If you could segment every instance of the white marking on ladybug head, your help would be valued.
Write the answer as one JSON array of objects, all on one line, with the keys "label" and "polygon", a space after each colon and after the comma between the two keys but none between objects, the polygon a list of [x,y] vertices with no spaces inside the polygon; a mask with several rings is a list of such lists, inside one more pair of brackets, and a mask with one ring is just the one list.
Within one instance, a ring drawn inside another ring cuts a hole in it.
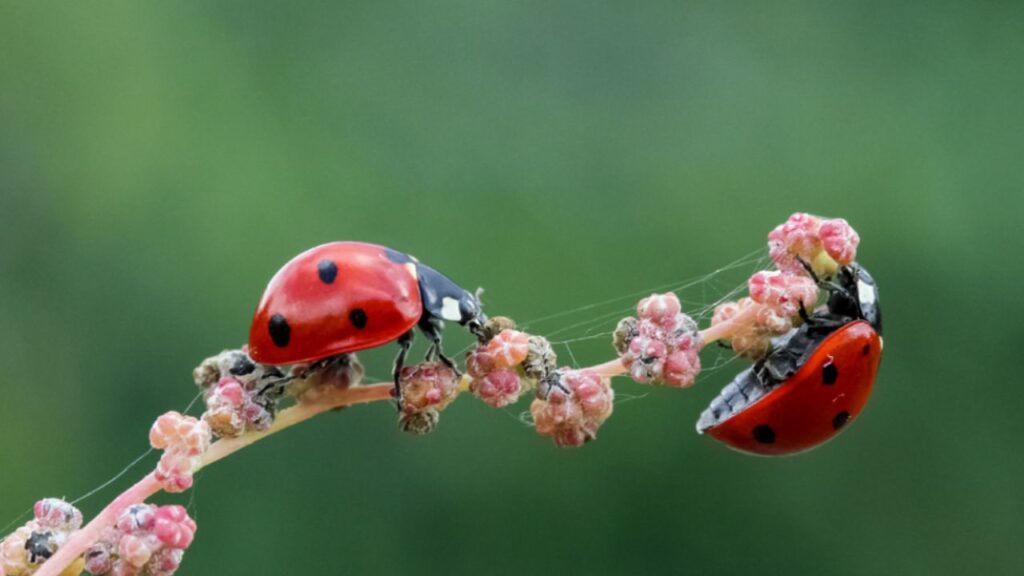
[{"label": "white marking on ladybug head", "polygon": [[415,264],[411,263],[406,263],[404,265],[408,271],[409,271],[412,276],[414,280],[418,280],[418,276]]},{"label": "white marking on ladybug head", "polygon": [[462,318],[460,310],[460,304],[457,299],[449,297],[444,297],[442,303],[441,317],[445,320],[452,321],[461,321]]},{"label": "white marking on ladybug head", "polygon": [[858,280],[858,295],[862,305],[874,305],[877,298],[877,293],[874,285],[868,284],[861,280]]},{"label": "white marking on ladybug head", "polygon": [[410,254],[409,253],[409,257],[413,262],[417,263],[421,262],[416,257]]}]

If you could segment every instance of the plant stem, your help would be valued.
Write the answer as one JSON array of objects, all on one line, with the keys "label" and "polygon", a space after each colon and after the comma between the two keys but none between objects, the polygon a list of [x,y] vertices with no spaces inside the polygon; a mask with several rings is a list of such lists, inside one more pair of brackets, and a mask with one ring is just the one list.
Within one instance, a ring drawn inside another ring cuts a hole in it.
[{"label": "plant stem", "polygon": [[97,541],[104,530],[113,525],[124,510],[128,507],[141,502],[163,489],[152,471],[138,482],[116,498],[101,511],[96,517],[80,530],[74,533],[64,545],[50,558],[45,562],[35,574],[39,576],[58,576],[71,564],[85,552],[87,548]]},{"label": "plant stem", "polygon": [[[710,327],[700,332],[701,342],[706,345],[717,340],[729,338],[742,329],[750,325],[760,311],[765,307],[761,304],[753,303],[731,319]],[[621,359],[617,358],[604,363],[585,368],[596,372],[604,377],[613,377],[625,374],[627,370]]]},{"label": "plant stem", "polygon": [[[203,456],[200,468],[207,466],[253,443],[331,409],[382,400],[388,400],[393,386],[389,383],[330,390],[313,402],[298,404],[282,411],[268,430],[260,432],[251,432],[236,438],[226,438],[213,443]],[[163,489],[154,474],[150,472],[141,480],[117,497],[83,528],[72,535],[57,552],[40,567],[35,576],[58,576],[96,541],[105,529],[113,525],[124,510],[133,505],[141,503]]]},{"label": "plant stem", "polygon": [[[389,384],[374,385],[329,389],[314,401],[299,403],[282,411],[268,430],[256,432],[250,432],[236,438],[224,438],[212,444],[202,457],[199,469],[206,467],[252,444],[326,411],[341,407],[390,399],[393,386]],[[144,502],[148,498],[161,491],[162,487],[152,472],[116,498],[82,529],[74,533],[55,555],[42,565],[35,576],[59,576],[63,570],[77,559],[95,542],[106,528],[112,526],[124,510],[130,506]],[[733,318],[702,331],[700,335],[705,344],[728,337],[751,322],[762,307],[754,303]],[[620,359],[615,359],[589,368],[607,378],[624,374],[626,370]]]}]

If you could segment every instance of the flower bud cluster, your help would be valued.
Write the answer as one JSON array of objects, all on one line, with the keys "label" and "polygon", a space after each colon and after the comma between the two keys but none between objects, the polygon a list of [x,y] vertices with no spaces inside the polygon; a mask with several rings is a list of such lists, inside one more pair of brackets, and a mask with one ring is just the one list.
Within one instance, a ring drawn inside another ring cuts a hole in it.
[{"label": "flower bud cluster", "polygon": [[207,359],[194,370],[194,378],[202,390],[207,409],[202,418],[218,437],[237,437],[250,430],[267,430],[273,422],[276,412],[276,405],[284,390],[285,375],[276,367],[254,363],[242,350],[227,350]]},{"label": "flower bud cluster", "polygon": [[541,435],[552,437],[556,445],[562,447],[578,447],[595,438],[600,427],[611,414],[613,409],[614,392],[610,385],[610,380],[591,370],[564,370],[552,373],[539,387],[537,396],[532,403],[530,409],[537,432]]},{"label": "flower bud cluster", "polygon": [[172,411],[159,417],[152,426],[149,436],[151,447],[164,450],[154,474],[164,490],[168,492],[182,492],[191,487],[193,474],[201,464],[201,456],[209,447],[212,437],[212,431],[206,422]]},{"label": "flower bud cluster", "polygon": [[784,223],[776,227],[768,236],[769,253],[779,270],[800,275],[804,270],[801,260],[811,265],[820,276],[829,276],[835,271],[836,265],[844,266],[853,262],[856,256],[856,250],[860,240],[858,235],[844,218],[826,219],[804,213],[795,213]]},{"label": "flower bud cluster", "polygon": [[185,551],[192,543],[197,526],[182,506],[158,506],[147,504],[139,504],[127,508],[118,518],[114,526],[107,528],[96,543],[89,548],[85,555],[85,570],[94,575],[129,576],[169,576],[175,573],[180,565]]},{"label": "flower bud cluster", "polygon": [[[37,502],[33,508],[34,518],[0,541],[0,576],[28,576],[34,573],[42,563],[51,557],[66,542],[70,535],[81,527],[83,519],[80,511],[71,504],[56,498],[47,498]],[[70,566],[67,573],[79,574],[80,564]]]},{"label": "flower bud cluster", "polygon": [[655,383],[678,387],[691,386],[702,368],[698,354],[703,345],[695,321],[681,311],[681,305],[675,293],[654,294],[640,301],[637,308],[638,318],[629,317],[620,321],[613,338],[613,342],[625,367],[629,369],[630,376],[639,383]]},{"label": "flower bud cluster", "polygon": [[439,413],[453,401],[458,394],[458,376],[452,368],[437,362],[426,362],[415,365],[404,366],[399,375],[399,386],[401,390],[401,398],[399,403],[400,417],[400,427],[405,431],[417,434],[426,434],[435,428],[439,419]]},{"label": "flower bud cluster", "polygon": [[469,388],[472,393],[487,404],[495,408],[500,408],[516,403],[522,395],[536,387],[538,383],[557,369],[557,357],[547,339],[516,330],[514,321],[504,317],[496,317],[488,321],[483,331],[485,339],[467,355],[466,364],[467,370],[472,379]]},{"label": "flower bud cluster", "polygon": [[819,296],[819,289],[815,281],[808,275],[807,265],[818,278],[825,278],[835,273],[837,267],[850,264],[855,259],[859,236],[843,218],[826,219],[803,213],[795,213],[784,223],[775,228],[768,236],[769,253],[779,270],[756,272],[748,281],[749,297],[718,305],[715,309],[711,324],[715,326],[735,322],[737,317],[742,315],[743,324],[731,327],[727,337],[737,355],[754,359],[762,359],[771,349],[771,339],[790,331],[802,313],[810,314],[814,309]]}]

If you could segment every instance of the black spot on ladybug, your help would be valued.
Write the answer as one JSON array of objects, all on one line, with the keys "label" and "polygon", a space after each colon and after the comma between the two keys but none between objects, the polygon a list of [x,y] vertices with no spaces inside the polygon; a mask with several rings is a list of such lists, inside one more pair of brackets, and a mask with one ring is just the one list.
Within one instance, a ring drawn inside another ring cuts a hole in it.
[{"label": "black spot on ladybug", "polygon": [[832,425],[835,430],[838,430],[844,426],[848,421],[850,416],[847,411],[841,411],[834,417],[832,421]]},{"label": "black spot on ladybug", "polygon": [[324,259],[319,262],[317,266],[319,277],[322,282],[326,284],[332,284],[336,278],[338,272],[336,264],[332,260]]},{"label": "black spot on ladybug", "polygon": [[356,328],[361,330],[366,326],[368,319],[367,315],[364,310],[360,308],[356,308],[349,313],[349,318],[352,323]]},{"label": "black spot on ladybug", "polygon": [[823,384],[827,385],[831,385],[835,383],[838,377],[838,370],[834,364],[830,362],[823,367],[822,374],[822,380]]},{"label": "black spot on ladybug", "polygon": [[290,327],[286,319],[281,314],[276,314],[269,320],[268,327],[271,338],[276,345],[281,348],[285,347],[289,344],[290,338]]},{"label": "black spot on ladybug", "polygon": [[241,376],[251,374],[255,369],[255,364],[244,355],[237,355],[229,371],[232,375]]},{"label": "black spot on ladybug", "polygon": [[870,353],[871,348],[870,344],[865,344],[862,350],[862,354],[866,356]]},{"label": "black spot on ladybug", "polygon": [[386,257],[391,261],[399,264],[403,264],[407,263],[414,262],[411,257],[406,254],[397,251],[390,248],[385,247],[384,250]]},{"label": "black spot on ladybug", "polygon": [[765,444],[771,444],[775,442],[776,435],[773,429],[769,425],[763,424],[753,428],[753,437],[758,443]]}]

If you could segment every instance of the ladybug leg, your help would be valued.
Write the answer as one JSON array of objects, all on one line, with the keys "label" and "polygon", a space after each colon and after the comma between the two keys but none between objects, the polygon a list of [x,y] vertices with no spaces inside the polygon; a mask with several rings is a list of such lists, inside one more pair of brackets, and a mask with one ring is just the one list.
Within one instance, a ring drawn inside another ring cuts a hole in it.
[{"label": "ladybug leg", "polygon": [[811,318],[806,309],[804,305],[803,301],[800,301],[799,306],[799,315],[802,320],[806,323],[811,323]]},{"label": "ladybug leg", "polygon": [[797,256],[797,260],[812,280],[821,288],[834,293],[839,293],[848,298],[853,299],[853,297],[847,289],[840,285],[832,281],[825,280],[819,277],[814,271],[811,265],[804,259]]},{"label": "ladybug leg", "polygon": [[393,368],[394,390],[394,396],[399,403],[401,398],[400,377],[401,370],[404,366],[407,355],[414,338],[414,332],[410,330],[398,338],[397,342],[401,348],[395,360]]},{"label": "ladybug leg", "polygon": [[453,361],[444,354],[442,348],[442,323],[435,318],[424,316],[419,325],[420,329],[427,338],[431,340],[431,345],[427,353],[427,362],[433,358],[438,360],[454,371],[457,376],[461,376],[461,373]]}]

